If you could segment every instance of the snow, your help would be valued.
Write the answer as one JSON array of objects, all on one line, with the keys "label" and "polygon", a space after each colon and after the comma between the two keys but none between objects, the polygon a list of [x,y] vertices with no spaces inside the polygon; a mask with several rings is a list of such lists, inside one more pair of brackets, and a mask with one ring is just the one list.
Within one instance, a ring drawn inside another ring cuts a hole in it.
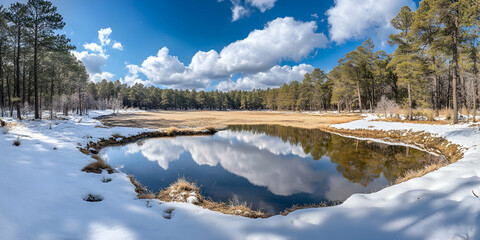
[{"label": "snow", "polygon": [[[354,194],[341,205],[327,208],[298,210],[286,216],[274,216],[267,219],[252,219],[213,212],[188,203],[164,203],[157,200],[138,200],[134,188],[124,173],[106,174],[83,173],[80,169],[93,160],[76,149],[91,141],[109,137],[114,134],[131,135],[148,130],[136,128],[99,128],[94,126],[102,125],[92,117],[112,113],[108,111],[96,111],[87,116],[69,117],[65,120],[20,121],[5,134],[0,134],[0,239],[228,239],[464,239],[480,239],[480,198],[475,197],[472,192],[480,195],[480,127],[467,124],[453,125],[431,125],[372,121],[377,117],[369,116],[365,119],[333,126],[338,128],[425,131],[445,138],[464,147],[464,157],[457,162],[421,177],[369,194]],[[99,202],[87,202],[82,199],[89,194],[100,195],[104,200]],[[20,136],[21,145],[17,147],[11,143]],[[17,123],[13,119],[3,118],[7,122]],[[109,177],[112,181],[104,183],[102,179]]]}]

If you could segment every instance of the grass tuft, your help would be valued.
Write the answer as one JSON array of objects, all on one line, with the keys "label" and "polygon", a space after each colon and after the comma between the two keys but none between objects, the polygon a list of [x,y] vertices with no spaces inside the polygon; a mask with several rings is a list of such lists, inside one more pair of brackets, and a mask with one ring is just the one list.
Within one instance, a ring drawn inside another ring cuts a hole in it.
[{"label": "grass tuft", "polygon": [[177,133],[179,129],[175,127],[170,127],[166,129],[165,130],[167,135],[169,136],[173,136]]},{"label": "grass tuft", "polygon": [[139,199],[155,199],[156,196],[153,193],[149,192],[147,188],[145,187],[135,179],[133,175],[128,175],[128,177],[133,185],[135,186],[135,192],[136,192]]},{"label": "grass tuft", "polygon": [[211,200],[206,199],[201,195],[200,190],[196,184],[188,181],[184,178],[180,178],[170,186],[160,192],[157,196],[158,199],[164,201],[168,202],[172,201],[179,202],[188,202],[201,207],[214,211],[221,212],[225,214],[242,216],[252,218],[265,218],[269,216],[261,211],[256,211],[248,207],[246,203],[240,203],[232,201],[228,203],[219,202],[215,202]]},{"label": "grass tuft", "polygon": [[103,200],[103,197],[101,195],[93,194],[89,194],[83,198],[84,201],[91,202],[99,202]]},{"label": "grass tuft", "polygon": [[21,145],[21,141],[20,138],[16,138],[18,139],[14,140],[13,145],[16,146],[20,146]]},{"label": "grass tuft", "polygon": [[403,177],[398,178],[395,183],[396,184],[402,183],[414,178],[420,177],[425,175],[428,173],[438,170],[438,169],[447,165],[449,165],[447,163],[443,162],[435,162],[431,164],[426,166],[423,168],[416,170],[408,170],[403,176]]},{"label": "grass tuft", "polygon": [[115,171],[110,165],[106,163],[97,155],[93,155],[92,158],[96,159],[96,161],[89,164],[82,169],[82,171],[89,173],[94,173],[101,174],[103,169],[104,170],[105,170],[110,174],[114,173]]}]

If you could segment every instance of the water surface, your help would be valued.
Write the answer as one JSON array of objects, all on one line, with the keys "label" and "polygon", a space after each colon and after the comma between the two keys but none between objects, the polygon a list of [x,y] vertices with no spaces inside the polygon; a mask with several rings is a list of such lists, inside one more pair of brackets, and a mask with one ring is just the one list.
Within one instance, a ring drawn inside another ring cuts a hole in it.
[{"label": "water surface", "polygon": [[109,147],[102,150],[101,155],[110,164],[128,174],[132,174],[151,191],[156,192],[167,187],[181,176],[200,185],[202,195],[215,201],[247,202],[253,209],[259,209],[273,215],[295,204],[302,205],[330,201],[342,201],[355,193],[366,193],[378,190],[387,186],[409,169],[417,169],[439,158],[428,153],[411,148],[358,140],[339,136],[321,131],[269,125],[258,126],[232,126],[211,136],[196,136],[148,139],[117,147]]}]

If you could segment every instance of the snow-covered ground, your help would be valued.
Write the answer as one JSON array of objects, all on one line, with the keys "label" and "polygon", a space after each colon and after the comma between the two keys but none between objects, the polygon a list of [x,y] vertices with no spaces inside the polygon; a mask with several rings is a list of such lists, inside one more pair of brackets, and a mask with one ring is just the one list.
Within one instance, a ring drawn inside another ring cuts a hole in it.
[{"label": "snow-covered ground", "polygon": [[[90,117],[108,113],[97,110],[88,117],[71,117],[67,120],[23,121],[5,134],[0,134],[0,239],[480,239],[480,198],[475,197],[472,191],[480,196],[480,133],[478,126],[460,125],[428,125],[371,121],[374,117],[334,126],[339,128],[392,129],[407,129],[430,132],[464,147],[464,158],[453,164],[419,178],[369,194],[354,194],[341,205],[327,208],[299,210],[286,216],[276,216],[266,219],[252,219],[213,212],[187,203],[162,203],[156,200],[137,200],[134,188],[125,174],[93,174],[80,171],[92,159],[78,151],[77,147],[113,134],[132,135],[146,130],[130,128],[98,128],[99,122]],[[101,195],[104,199],[100,202],[87,202],[82,199],[89,194]],[[174,209],[170,220],[164,217],[170,209]],[[11,144],[18,138],[22,141],[19,147]],[[110,183],[101,182],[104,177],[113,178]]]}]

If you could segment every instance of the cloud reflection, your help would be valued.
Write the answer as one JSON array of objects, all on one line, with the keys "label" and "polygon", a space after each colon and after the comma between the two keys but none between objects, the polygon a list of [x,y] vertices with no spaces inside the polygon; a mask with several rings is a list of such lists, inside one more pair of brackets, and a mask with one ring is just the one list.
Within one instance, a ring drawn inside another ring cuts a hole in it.
[{"label": "cloud reflection", "polygon": [[254,185],[267,187],[275,195],[287,196],[297,193],[309,193],[322,192],[318,188],[328,186],[327,174],[323,170],[313,168],[313,161],[306,161],[298,158],[303,158],[307,157],[300,146],[288,144],[277,138],[268,136],[264,134],[256,134],[249,132],[241,132],[223,131],[214,136],[202,137],[181,137],[166,139],[152,139],[146,140],[141,144],[128,144],[127,154],[133,154],[139,152],[150,161],[156,161],[161,168],[168,170],[169,163],[179,159],[182,153],[189,152],[195,162],[199,165],[215,166],[219,164],[229,172],[245,178]]}]

